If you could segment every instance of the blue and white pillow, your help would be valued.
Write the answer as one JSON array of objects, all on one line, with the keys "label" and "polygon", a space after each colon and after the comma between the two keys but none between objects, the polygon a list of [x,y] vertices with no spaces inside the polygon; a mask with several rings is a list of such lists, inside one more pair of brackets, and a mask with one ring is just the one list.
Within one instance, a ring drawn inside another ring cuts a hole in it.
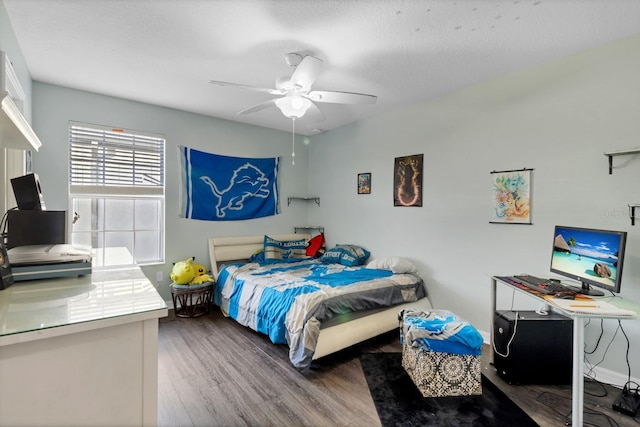
[{"label": "blue and white pillow", "polygon": [[327,251],[320,259],[323,263],[338,263],[347,266],[356,266],[364,264],[370,255],[370,252],[360,246],[354,245],[336,245],[335,247]]},{"label": "blue and white pillow", "polygon": [[265,235],[264,240],[264,260],[266,263],[283,262],[295,262],[305,260],[309,258],[306,254],[306,243],[305,239],[289,241],[280,241]]}]

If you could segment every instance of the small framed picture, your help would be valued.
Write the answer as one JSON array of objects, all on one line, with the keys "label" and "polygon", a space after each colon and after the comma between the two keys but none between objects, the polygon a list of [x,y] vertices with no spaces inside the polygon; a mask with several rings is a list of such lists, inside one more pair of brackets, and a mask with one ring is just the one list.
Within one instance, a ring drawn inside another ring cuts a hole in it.
[{"label": "small framed picture", "polygon": [[531,174],[533,170],[525,168],[520,170],[494,171],[491,172],[491,192],[490,196],[492,201],[490,223],[509,224],[524,224],[531,225],[531,186],[532,178]]},{"label": "small framed picture", "polygon": [[357,185],[357,193],[360,194],[370,194],[371,192],[371,173],[360,173],[358,174]]}]

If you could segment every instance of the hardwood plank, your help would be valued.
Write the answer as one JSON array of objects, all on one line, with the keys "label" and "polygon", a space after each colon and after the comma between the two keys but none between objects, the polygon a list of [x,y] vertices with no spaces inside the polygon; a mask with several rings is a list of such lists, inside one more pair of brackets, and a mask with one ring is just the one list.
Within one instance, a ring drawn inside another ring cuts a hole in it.
[{"label": "hardwood plank", "polygon": [[[365,352],[400,352],[401,348],[396,330],[313,362],[311,369],[298,370],[290,364],[287,346],[272,344],[269,339],[221,315],[215,308],[211,314],[197,318],[167,318],[160,323],[159,334],[159,426],[299,426],[340,426],[351,427],[380,425],[358,357]],[[482,357],[483,373],[542,426],[562,426],[571,410],[571,386],[511,385],[503,381],[489,363],[489,348],[485,346]],[[585,424],[600,425],[638,426],[638,421],[611,410],[611,404],[620,392],[615,388],[587,382],[585,389]]]}]

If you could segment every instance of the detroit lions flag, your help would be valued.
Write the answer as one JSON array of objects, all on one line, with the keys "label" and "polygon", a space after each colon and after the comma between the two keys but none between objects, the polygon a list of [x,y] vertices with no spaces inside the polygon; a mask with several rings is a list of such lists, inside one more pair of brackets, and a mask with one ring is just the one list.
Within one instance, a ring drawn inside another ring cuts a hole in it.
[{"label": "detroit lions flag", "polygon": [[207,153],[179,145],[178,149],[181,166],[181,197],[180,216],[185,218],[216,221],[226,221],[245,220],[279,214],[278,179],[279,158],[245,158],[231,157]]}]

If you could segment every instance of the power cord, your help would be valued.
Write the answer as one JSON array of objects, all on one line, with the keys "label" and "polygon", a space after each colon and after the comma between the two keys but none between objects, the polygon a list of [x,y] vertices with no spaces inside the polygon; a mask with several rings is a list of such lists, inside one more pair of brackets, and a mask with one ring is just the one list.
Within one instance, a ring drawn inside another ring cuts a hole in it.
[{"label": "power cord", "polygon": [[545,316],[548,315],[548,311],[546,310],[546,306],[547,305],[543,304],[535,311],[536,314]]},{"label": "power cord", "polygon": [[604,332],[604,319],[600,318],[600,333],[598,337],[594,347],[593,350],[589,351],[586,348],[586,344],[585,342],[584,351],[585,355],[588,354],[590,355],[595,353],[603,336]]},{"label": "power cord", "polygon": [[6,243],[5,238],[6,240],[7,233],[8,219],[7,221],[8,213],[9,211],[18,209],[16,208],[18,207],[14,207],[9,209],[3,214],[1,221],[0,219],[0,237],[2,241]]},{"label": "power cord", "polygon": [[[622,321],[618,318],[618,325],[611,339],[605,349],[601,360],[595,364],[590,366],[588,374],[593,381],[597,381],[592,374],[594,369],[603,362],[618,332],[621,331],[626,341],[626,346],[625,359],[627,366],[627,381],[623,386],[621,392],[612,405],[612,409],[620,413],[636,418],[640,412],[640,386],[635,382],[631,380],[631,368],[629,360],[630,345],[630,341],[622,325]],[[588,354],[592,354],[598,349],[603,333],[604,328],[603,325],[604,319],[601,319],[601,331],[594,349]],[[586,357],[586,349],[584,363],[589,363]]]},{"label": "power cord", "polygon": [[503,354],[497,349],[495,339],[493,341],[493,349],[496,354],[504,358],[505,358],[509,357],[510,353],[510,348],[511,344],[515,337],[517,330],[519,314],[516,310],[515,315],[515,319],[514,323],[513,332],[507,343],[505,348],[506,352],[507,353]]}]

